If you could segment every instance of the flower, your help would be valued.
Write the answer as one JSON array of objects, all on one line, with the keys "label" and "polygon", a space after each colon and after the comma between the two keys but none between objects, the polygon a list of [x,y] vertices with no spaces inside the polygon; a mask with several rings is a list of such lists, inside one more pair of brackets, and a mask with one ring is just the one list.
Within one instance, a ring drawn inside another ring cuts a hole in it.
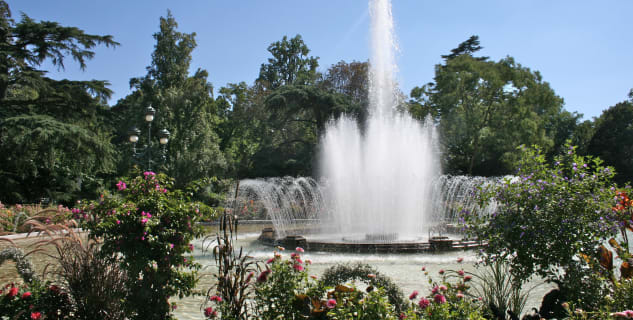
[{"label": "flower", "polygon": [[426,267],[424,265],[421,269],[421,271],[426,271]]},{"label": "flower", "polygon": [[270,264],[270,263],[274,262],[275,258],[271,258],[267,260],[266,263],[266,264]]},{"label": "flower", "polygon": [[464,259],[463,257],[459,257],[458,259],[457,257],[457,262],[460,263],[462,263]]},{"label": "flower", "polygon": [[315,280],[317,279],[317,276],[315,275],[310,275],[310,279],[311,278]]},{"label": "flower", "polygon": [[464,276],[465,274],[464,270],[459,270],[458,273],[460,276]]},{"label": "flower", "polygon": [[416,299],[417,295],[418,297],[419,292],[416,290],[414,290],[409,296],[409,300],[413,300]]},{"label": "flower", "polygon": [[440,294],[436,294],[434,297],[434,301],[439,304],[441,304],[446,303],[446,299],[444,295]]},{"label": "flower", "polygon": [[28,292],[28,291],[24,293],[23,294],[21,297],[22,299],[26,299],[30,297],[31,296],[31,292]]},{"label": "flower", "polygon": [[464,297],[464,294],[460,292],[459,291],[456,295],[456,298],[461,299],[465,298]]},{"label": "flower", "polygon": [[447,289],[448,288],[444,285],[440,285],[439,288],[440,291],[446,291]]},{"label": "flower", "polygon": [[216,295],[214,295],[210,297],[209,300],[211,301],[222,302],[222,298]]},{"label": "flower", "polygon": [[7,297],[11,298],[15,297],[18,293],[18,289],[19,288],[15,287],[13,285],[9,291],[8,290]]},{"label": "flower", "polygon": [[302,271],[304,270],[303,266],[302,266],[299,264],[294,264],[293,267],[296,271]]},{"label": "flower", "polygon": [[367,277],[371,279],[375,279],[376,277],[376,275],[374,274],[368,274]]},{"label": "flower", "polygon": [[441,269],[437,272],[441,275],[443,275],[445,273],[444,269]]},{"label": "flower", "polygon": [[473,277],[469,275],[465,275],[467,276],[464,276],[464,282],[470,281],[472,278]]},{"label": "flower", "polygon": [[32,318],[30,319],[36,320],[41,319],[42,315],[41,312],[32,312],[30,317]]},{"label": "flower", "polygon": [[434,286],[432,289],[431,293],[434,294],[436,294],[438,292],[439,288],[438,286]]},{"label": "flower", "polygon": [[337,303],[335,299],[329,299],[327,302],[327,307],[331,309],[333,309],[336,305]]},{"label": "flower", "polygon": [[271,272],[271,270],[269,269],[265,269],[267,270],[262,271],[258,277],[257,278],[257,283],[261,283],[266,282],[268,277]]},{"label": "flower", "polygon": [[126,184],[122,181],[120,180],[116,185],[118,190],[121,191],[127,188]]},{"label": "flower", "polygon": [[304,251],[304,249],[300,247],[297,247],[295,250],[295,251],[303,253]]},{"label": "flower", "polygon": [[205,317],[211,317],[215,311],[214,311],[212,307],[208,307],[204,309],[204,313]]},{"label": "flower", "polygon": [[423,297],[423,299],[422,297],[418,303],[418,305],[421,309],[425,309],[430,305],[430,301],[427,299]]}]

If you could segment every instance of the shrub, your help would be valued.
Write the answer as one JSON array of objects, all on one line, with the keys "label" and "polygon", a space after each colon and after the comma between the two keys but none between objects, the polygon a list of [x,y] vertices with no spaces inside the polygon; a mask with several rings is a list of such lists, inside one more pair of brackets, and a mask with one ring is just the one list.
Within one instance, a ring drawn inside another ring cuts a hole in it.
[{"label": "shrub", "polygon": [[483,193],[482,204],[495,200],[500,204],[495,212],[489,217],[482,217],[465,212],[463,216],[470,234],[488,242],[488,246],[484,249],[486,259],[506,259],[510,262],[511,271],[518,281],[523,281],[535,273],[545,277],[551,277],[567,269],[580,254],[592,254],[594,249],[604,241],[617,232],[618,224],[617,217],[611,209],[614,189],[611,180],[615,172],[609,167],[601,167],[601,160],[576,155],[574,147],[568,146],[567,152],[556,157],[553,165],[548,164],[538,148],[531,149],[523,148],[518,172],[516,177],[505,179],[505,182]]},{"label": "shrub", "polygon": [[194,262],[190,254],[193,250],[192,240],[202,235],[202,228],[196,224],[208,210],[205,205],[189,201],[193,191],[172,190],[173,181],[162,174],[158,175],[152,172],[146,172],[130,181],[120,181],[117,185],[119,192],[114,195],[104,194],[99,201],[84,205],[78,213],[84,217],[93,239],[99,239],[103,241],[101,250],[105,258],[119,256],[121,260],[121,268],[127,272],[130,294],[126,302],[127,311],[136,319],[160,319],[171,318],[171,310],[176,306],[170,305],[168,299],[172,296],[190,296],[198,280],[196,275],[200,265]]}]

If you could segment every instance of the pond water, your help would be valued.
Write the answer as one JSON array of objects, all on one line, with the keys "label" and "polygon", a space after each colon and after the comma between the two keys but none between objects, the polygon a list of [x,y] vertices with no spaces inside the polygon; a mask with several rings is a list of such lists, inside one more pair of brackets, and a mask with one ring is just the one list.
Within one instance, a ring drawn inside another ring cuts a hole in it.
[{"label": "pond water", "polygon": [[[476,271],[475,264],[477,260],[476,251],[463,251],[433,254],[426,253],[414,254],[371,254],[349,253],[315,252],[306,251],[303,255],[304,259],[309,259],[313,262],[308,268],[309,274],[321,276],[325,270],[337,264],[346,263],[367,263],[383,274],[391,277],[394,281],[403,291],[407,295],[416,289],[422,294],[428,293],[430,289],[428,278],[421,269],[424,266],[434,280],[440,280],[439,269],[454,270]],[[257,259],[264,261],[273,256],[274,248],[259,243],[257,239],[262,228],[269,225],[240,225],[236,248],[243,247],[245,252]],[[198,289],[205,292],[213,285],[214,281],[212,274],[216,271],[215,262],[210,252],[202,253],[203,241],[199,240],[194,243],[195,248],[194,255],[195,259],[204,266],[201,271],[201,279],[198,285]],[[204,296],[199,296],[177,300],[178,308],[175,312],[177,319],[202,319],[201,305],[204,301]],[[538,307],[544,294],[550,290],[552,286],[544,284],[540,281],[533,281],[528,287],[537,286],[532,292],[524,311],[528,311],[533,307]],[[216,228],[209,227],[208,234],[216,233]],[[287,248],[285,256],[289,255],[294,248]],[[465,260],[461,263],[457,263],[458,256]]]}]

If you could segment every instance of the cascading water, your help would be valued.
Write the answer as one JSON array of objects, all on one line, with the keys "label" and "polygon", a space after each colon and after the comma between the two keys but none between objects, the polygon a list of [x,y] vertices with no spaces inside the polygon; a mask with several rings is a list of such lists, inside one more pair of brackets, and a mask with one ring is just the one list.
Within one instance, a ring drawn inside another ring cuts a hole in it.
[{"label": "cascading water", "polygon": [[372,21],[371,36],[372,55],[370,61],[370,113],[364,131],[358,127],[356,120],[345,116],[329,124],[322,140],[321,174],[328,186],[325,195],[331,207],[324,232],[346,235],[369,235],[380,240],[382,234],[391,240],[395,234],[399,238],[415,237],[425,233],[432,207],[432,183],[440,174],[434,140],[434,128],[431,122],[421,123],[405,112],[396,110],[399,103],[395,78],[396,67],[394,54],[396,46],[393,34],[393,23],[390,0],[375,0],[370,3]]},{"label": "cascading water", "polygon": [[[329,123],[321,142],[320,166],[322,182],[318,183],[310,178],[276,178],[241,181],[236,208],[248,209],[249,205],[261,206],[273,223],[279,239],[299,231],[291,225],[297,220],[318,219],[320,231],[309,236],[330,241],[374,241],[381,242],[419,240],[438,224],[456,222],[460,209],[485,215],[494,208],[494,203],[485,208],[478,207],[474,196],[478,186],[498,180],[479,177],[455,176],[442,176],[440,170],[435,130],[430,118],[423,123],[414,119],[407,113],[398,109],[399,102],[395,79],[396,67],[394,54],[396,47],[393,32],[393,23],[390,0],[371,0],[370,7],[372,20],[371,39],[372,54],[370,64],[369,116],[362,131],[355,119],[345,116]],[[306,228],[300,232],[307,236]]]}]

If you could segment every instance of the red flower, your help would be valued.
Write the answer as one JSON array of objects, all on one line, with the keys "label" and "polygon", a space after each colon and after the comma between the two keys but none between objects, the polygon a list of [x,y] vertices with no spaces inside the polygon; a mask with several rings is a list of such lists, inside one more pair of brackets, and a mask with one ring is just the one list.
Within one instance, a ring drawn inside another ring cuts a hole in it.
[{"label": "red flower", "polygon": [[212,307],[208,307],[204,309],[204,313],[205,317],[211,317],[214,313],[215,312]]},{"label": "red flower", "polygon": [[31,315],[31,319],[36,320],[41,319],[42,317],[42,316],[41,312],[32,312]]},{"label": "red flower", "polygon": [[18,292],[18,288],[13,286],[8,292],[7,295],[9,298],[13,298],[13,297],[17,296]]},{"label": "red flower", "polygon": [[30,297],[31,296],[31,292],[25,292],[21,297],[22,299],[26,299]]}]

